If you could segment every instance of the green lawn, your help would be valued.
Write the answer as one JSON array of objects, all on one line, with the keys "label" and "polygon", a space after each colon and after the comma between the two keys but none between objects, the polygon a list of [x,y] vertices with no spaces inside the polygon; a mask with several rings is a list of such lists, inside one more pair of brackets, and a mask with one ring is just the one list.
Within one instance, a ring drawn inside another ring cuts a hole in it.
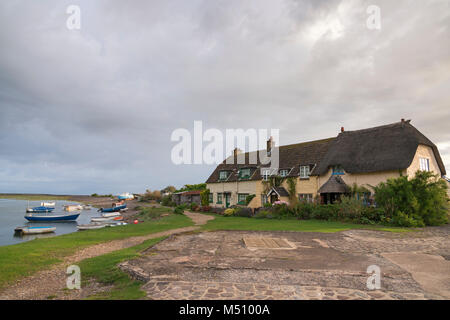
[{"label": "green lawn", "polygon": [[192,220],[183,215],[170,215],[159,220],[146,222],[135,225],[118,226],[113,228],[107,228],[96,230],[81,231],[49,238],[38,239],[18,244],[0,247],[0,288],[24,276],[30,275],[51,265],[61,261],[61,259],[74,253],[75,251],[87,246],[118,239],[122,239],[134,236],[139,236],[193,225]]},{"label": "green lawn", "polygon": [[139,281],[133,280],[129,275],[119,269],[117,265],[121,262],[135,258],[140,256],[140,252],[152,246],[167,237],[165,237],[148,240],[136,246],[116,251],[96,257],[83,260],[78,265],[81,271],[82,286],[85,286],[88,280],[93,279],[99,283],[113,287],[107,291],[87,298],[94,299],[133,300],[145,297],[145,292],[140,289],[143,284]]},{"label": "green lawn", "polygon": [[405,232],[410,230],[406,228],[364,225],[358,224],[318,220],[276,219],[263,219],[240,217],[226,217],[218,215],[214,215],[215,219],[208,222],[202,229],[207,231],[220,230],[240,230],[263,231],[290,231],[313,232],[324,232],[328,233],[354,229],[367,229],[397,232]]},{"label": "green lawn", "polygon": [[150,221],[160,217],[164,214],[170,214],[174,211],[173,210],[172,208],[151,206],[152,207],[142,207],[138,208],[139,212],[136,216],[136,218],[140,221]]}]

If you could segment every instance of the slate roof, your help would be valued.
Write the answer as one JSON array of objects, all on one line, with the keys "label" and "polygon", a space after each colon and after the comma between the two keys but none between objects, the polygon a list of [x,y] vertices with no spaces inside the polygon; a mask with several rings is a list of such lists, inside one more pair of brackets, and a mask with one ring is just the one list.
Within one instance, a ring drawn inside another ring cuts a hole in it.
[{"label": "slate roof", "polygon": [[367,129],[341,132],[331,145],[323,159],[311,175],[321,175],[326,173],[331,166],[337,165],[341,165],[346,172],[351,173],[366,173],[382,171],[401,170],[405,169],[409,167],[415,155],[418,145],[421,144],[431,147],[433,151],[442,175],[446,174],[445,168],[437,148],[432,142],[407,121],[403,121],[395,123]]},{"label": "slate roof", "polygon": [[[320,140],[282,146],[278,147],[279,157],[279,165],[280,169],[286,169],[290,170],[288,176],[299,176],[299,165],[309,165],[312,171],[315,165],[319,164],[327,151],[330,144],[335,138],[329,138]],[[261,168],[268,167],[268,165],[262,165],[258,156],[255,164],[250,164],[250,160],[258,151],[254,152],[241,154],[245,159],[244,164],[237,164],[237,159],[234,155],[234,164],[226,164],[226,160],[219,164],[207,180],[206,183],[210,183],[219,182],[219,172],[223,170],[228,171],[231,173],[225,182],[238,181],[238,170],[244,168],[251,168],[250,178],[245,180],[261,180]]]}]

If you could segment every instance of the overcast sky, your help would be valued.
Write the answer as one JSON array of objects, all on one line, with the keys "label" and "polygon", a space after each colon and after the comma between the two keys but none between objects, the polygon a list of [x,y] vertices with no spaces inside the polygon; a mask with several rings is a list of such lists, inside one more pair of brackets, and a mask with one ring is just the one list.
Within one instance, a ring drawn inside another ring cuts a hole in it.
[{"label": "overcast sky", "polygon": [[[134,192],[206,181],[213,167],[205,165],[174,165],[171,161],[171,150],[175,143],[170,141],[171,132],[178,128],[193,129],[193,120],[202,120],[204,128],[252,128],[261,129],[279,128],[281,145],[336,136],[341,126],[353,130],[396,122],[403,118],[412,119],[412,124],[438,145],[446,167],[450,170],[450,1],[384,1],[266,0],[94,1],[57,0],[25,1],[1,0],[0,5],[0,192],[25,192],[71,194]],[[81,30],[70,30],[66,27],[67,7],[73,4],[81,8]],[[372,4],[381,7],[381,30],[367,29],[367,7]]]}]

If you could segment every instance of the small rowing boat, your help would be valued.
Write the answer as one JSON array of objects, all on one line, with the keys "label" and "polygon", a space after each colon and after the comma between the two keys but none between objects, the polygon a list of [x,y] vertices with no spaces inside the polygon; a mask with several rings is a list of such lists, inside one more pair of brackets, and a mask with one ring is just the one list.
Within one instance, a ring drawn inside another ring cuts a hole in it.
[{"label": "small rowing boat", "polygon": [[95,217],[91,218],[91,222],[101,222],[118,221],[123,220],[123,217],[121,216],[117,216],[115,217]]},{"label": "small rowing boat", "polygon": [[27,208],[26,211],[28,213],[42,213],[51,212],[55,209],[54,207],[38,206],[39,207]]},{"label": "small rowing boat", "polygon": [[90,224],[78,225],[77,228],[79,230],[89,230],[100,229],[105,227],[108,225],[101,223],[92,223]]},{"label": "small rowing boat", "polygon": [[73,214],[67,215],[35,215],[31,213],[29,213],[25,215],[25,219],[29,221],[70,221],[75,220],[79,217],[80,213]]},{"label": "small rowing boat", "polygon": [[83,209],[84,208],[80,205],[66,205],[65,207],[64,205],[64,210],[68,212],[79,211]]},{"label": "small rowing boat", "polygon": [[116,217],[121,215],[120,212],[114,212],[110,213],[105,213],[100,216],[107,218],[112,217]]},{"label": "small rowing boat", "polygon": [[33,227],[23,226],[25,227],[19,227],[15,228],[15,232],[21,233],[24,234],[37,234],[50,233],[55,231],[56,229],[56,227],[47,226]]},{"label": "small rowing boat", "polygon": [[126,204],[122,204],[124,205],[120,205],[109,208],[101,208],[97,211],[102,212],[104,213],[105,212],[109,213],[112,212],[119,212],[119,211],[124,209],[126,208]]}]

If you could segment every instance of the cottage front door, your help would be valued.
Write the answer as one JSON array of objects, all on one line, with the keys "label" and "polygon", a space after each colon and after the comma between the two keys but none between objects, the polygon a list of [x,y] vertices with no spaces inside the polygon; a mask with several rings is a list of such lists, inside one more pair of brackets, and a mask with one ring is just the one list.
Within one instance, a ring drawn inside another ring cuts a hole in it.
[{"label": "cottage front door", "polygon": [[230,201],[231,195],[230,193],[225,193],[225,204],[227,209],[230,205]]}]

